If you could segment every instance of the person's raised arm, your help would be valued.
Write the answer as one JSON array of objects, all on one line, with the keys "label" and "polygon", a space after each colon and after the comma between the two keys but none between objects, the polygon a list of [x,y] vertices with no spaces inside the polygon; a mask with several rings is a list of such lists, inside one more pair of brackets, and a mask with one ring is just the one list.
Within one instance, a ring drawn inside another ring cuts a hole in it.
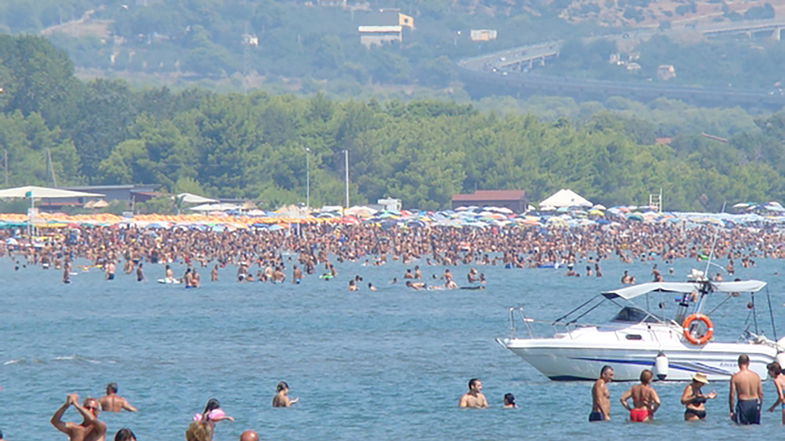
[{"label": "person's raised arm", "polygon": [[231,416],[225,415],[222,416],[214,419],[211,418],[212,421],[217,422],[228,420],[232,422],[236,421],[235,420],[235,418]]},{"label": "person's raised arm", "polygon": [[[107,430],[106,424],[99,420],[97,418],[92,412],[84,407],[78,403],[78,399],[74,399],[73,405],[79,412],[87,423],[94,426],[96,431],[100,435],[104,435]],[[96,400],[96,405],[100,405],[99,404]]]},{"label": "person's raised arm", "polygon": [[72,404],[79,412],[83,417],[86,422],[90,424],[94,424],[97,420],[96,416],[89,410],[85,408],[76,401],[75,400]]},{"label": "person's raised arm", "polygon": [[68,423],[62,421],[62,417],[69,406],[72,404],[73,400],[72,395],[68,395],[65,403],[59,407],[52,417],[50,421],[52,425],[60,431],[64,433],[69,433],[69,428]]}]

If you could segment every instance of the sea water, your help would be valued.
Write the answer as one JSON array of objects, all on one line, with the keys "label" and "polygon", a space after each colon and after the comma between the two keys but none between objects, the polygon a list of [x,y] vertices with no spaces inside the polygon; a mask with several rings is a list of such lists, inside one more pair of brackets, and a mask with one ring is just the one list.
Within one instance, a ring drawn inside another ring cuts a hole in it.
[{"label": "sea water", "polygon": [[[140,409],[138,413],[100,414],[109,426],[108,440],[120,427],[130,427],[140,440],[183,440],[185,428],[209,398],[216,397],[236,422],[218,423],[215,440],[237,440],[244,429],[256,429],[264,440],[372,440],[647,439],[669,439],[689,431],[705,440],[745,437],[771,438],[782,433],[779,413],[765,413],[760,427],[735,427],[728,419],[727,382],[712,382],[703,391],[717,391],[719,398],[708,402],[708,421],[685,424],[679,399],[685,383],[656,383],[663,402],[652,424],[629,424],[617,399],[631,383],[611,383],[613,419],[610,423],[587,423],[591,402],[590,382],[552,382],[493,340],[509,334],[507,307],[523,304],[529,317],[550,320],[604,290],[618,288],[622,271],[628,269],[640,282],[650,280],[652,263],[657,263],[668,281],[683,280],[691,268],[706,265],[695,261],[621,263],[603,262],[604,277],[565,277],[563,269],[508,269],[486,266],[477,267],[488,279],[487,290],[414,291],[403,286],[402,273],[415,265],[393,262],[380,268],[354,263],[337,264],[339,276],[327,282],[311,275],[300,284],[237,283],[233,267],[221,270],[219,282],[209,282],[209,268],[200,268],[204,286],[198,289],[155,283],[164,274],[161,265],[145,264],[147,280],[139,284],[134,275],[120,275],[108,282],[97,268],[72,277],[72,284],[63,284],[61,271],[15,266],[9,258],[0,259],[0,329],[2,344],[0,351],[0,428],[9,440],[27,441],[65,439],[48,421],[69,393],[101,397],[108,382],[118,382],[119,393]],[[735,277],[767,280],[779,332],[785,331],[785,314],[781,262],[760,259],[755,268],[739,268]],[[747,296],[731,300],[712,314],[719,338],[738,338],[748,317]],[[473,376],[481,379],[492,408],[485,410],[458,409],[458,401]],[[276,384],[284,379],[291,386],[290,395],[301,399],[293,408],[271,408]],[[756,295],[759,326],[771,337],[765,295]],[[420,263],[427,283],[445,270]],[[502,409],[502,396],[513,392],[520,409]],[[450,268],[461,285],[466,285],[467,265]],[[363,278],[360,292],[348,292],[347,283],[356,274]],[[770,381],[764,385],[766,408],[774,401],[775,389]],[[75,409],[68,409],[64,421],[81,421]],[[665,312],[674,312],[674,298],[664,299]],[[368,281],[379,287],[378,293],[367,291]],[[613,310],[597,311],[609,318]],[[184,266],[174,265],[180,275]]]}]

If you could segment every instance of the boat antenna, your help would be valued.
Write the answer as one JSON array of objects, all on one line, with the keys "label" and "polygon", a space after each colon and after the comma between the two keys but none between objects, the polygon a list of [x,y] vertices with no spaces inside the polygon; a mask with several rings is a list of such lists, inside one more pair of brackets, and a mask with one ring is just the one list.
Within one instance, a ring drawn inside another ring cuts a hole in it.
[{"label": "boat antenna", "polygon": [[766,290],[768,305],[774,339],[776,341],[778,340],[773,312],[771,303],[770,292],[767,286]]},{"label": "boat antenna", "polygon": [[[704,273],[708,279],[710,265],[712,265],[712,261],[714,257],[714,253],[719,233],[719,229],[715,225],[715,230],[713,240],[712,238],[712,243],[707,261],[706,266]],[[723,202],[721,213],[725,212],[727,202]]]}]

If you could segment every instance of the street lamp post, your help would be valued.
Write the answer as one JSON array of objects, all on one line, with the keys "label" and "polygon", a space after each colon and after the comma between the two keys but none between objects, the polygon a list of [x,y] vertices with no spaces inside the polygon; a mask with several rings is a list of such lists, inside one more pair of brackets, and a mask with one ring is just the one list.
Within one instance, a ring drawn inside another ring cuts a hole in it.
[{"label": "street lamp post", "polygon": [[349,209],[349,174],[348,149],[344,150],[345,168],[345,207]]},{"label": "street lamp post", "polygon": [[305,147],[306,157],[306,208],[310,210],[310,166],[309,164],[310,148]]}]

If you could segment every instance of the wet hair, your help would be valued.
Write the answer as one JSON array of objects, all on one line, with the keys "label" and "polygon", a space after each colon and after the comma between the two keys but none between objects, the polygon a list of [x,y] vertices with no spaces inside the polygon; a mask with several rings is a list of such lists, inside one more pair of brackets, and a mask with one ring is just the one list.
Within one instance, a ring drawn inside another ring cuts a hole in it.
[{"label": "wet hair", "polygon": [[472,389],[475,384],[481,381],[477,378],[473,378],[469,380],[468,385],[469,389]]},{"label": "wet hair", "polygon": [[650,369],[645,369],[641,372],[640,377],[640,382],[644,384],[646,384],[650,383],[653,377],[653,373]]},{"label": "wet hair", "polygon": [[605,365],[601,368],[600,375],[601,376],[602,376],[609,370],[613,370],[613,367],[609,365]]},{"label": "wet hair", "polygon": [[121,428],[116,434],[114,440],[115,441],[135,441],[136,439],[135,434],[128,428]]},{"label": "wet hair", "polygon": [[217,399],[213,398],[209,399],[206,405],[202,415],[202,421],[207,421],[208,415],[212,410],[220,408],[220,403]]},{"label": "wet hair", "polygon": [[745,365],[749,365],[750,361],[749,356],[746,354],[740,354],[738,358],[738,365],[740,366]]},{"label": "wet hair", "polygon": [[514,395],[511,393],[506,393],[504,396],[504,402],[505,404],[514,405],[516,404]]},{"label": "wet hair", "polygon": [[110,383],[107,385],[107,389],[112,391],[113,393],[117,393],[118,391],[118,387],[116,383]]},{"label": "wet hair", "polygon": [[778,374],[782,373],[782,368],[780,364],[776,361],[767,364],[767,369],[770,371],[774,371]]},{"label": "wet hair", "polygon": [[289,388],[288,384],[284,381],[282,381],[277,384],[276,389],[279,392],[285,389],[289,389]]}]

